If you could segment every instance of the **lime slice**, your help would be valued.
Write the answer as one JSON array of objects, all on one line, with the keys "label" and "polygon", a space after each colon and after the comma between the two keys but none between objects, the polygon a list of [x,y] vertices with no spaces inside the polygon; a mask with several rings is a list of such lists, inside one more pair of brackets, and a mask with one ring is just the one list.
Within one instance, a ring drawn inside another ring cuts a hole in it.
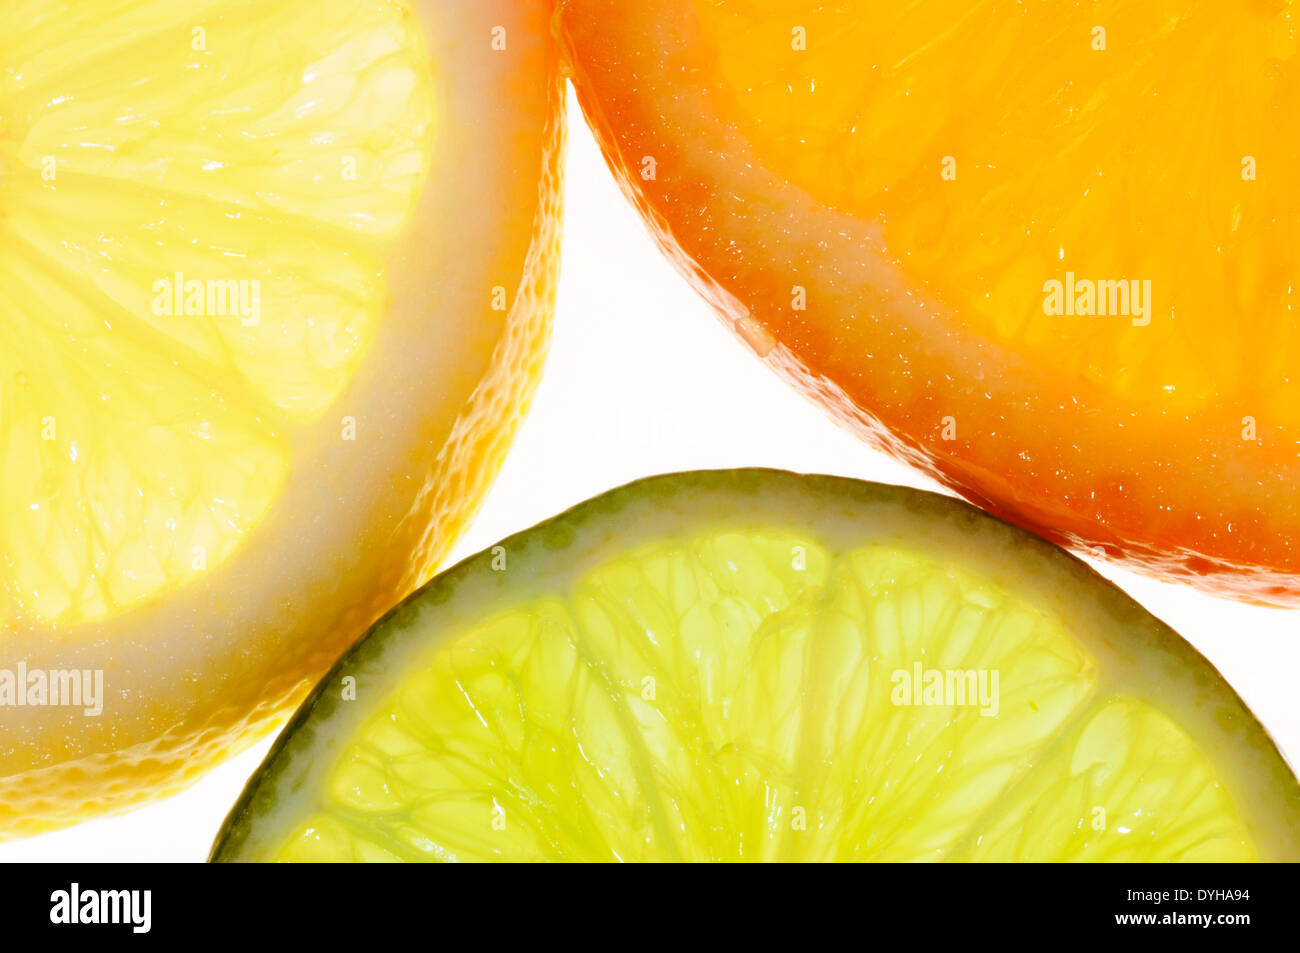
[{"label": "lime slice", "polygon": [[847,480],[764,471],[731,471],[662,476],[619,489],[510,539],[443,574],[388,615],[342,660],[295,717],[227,820],[212,854],[219,861],[648,860],[1235,860],[1300,858],[1300,786],[1264,730],[1218,673],[1176,634],[1075,558],[949,497]]}]

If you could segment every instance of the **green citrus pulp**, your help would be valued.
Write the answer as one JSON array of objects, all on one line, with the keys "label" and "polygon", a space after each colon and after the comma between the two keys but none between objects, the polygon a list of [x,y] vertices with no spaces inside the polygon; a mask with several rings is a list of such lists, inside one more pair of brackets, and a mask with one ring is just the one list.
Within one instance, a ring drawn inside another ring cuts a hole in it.
[{"label": "green citrus pulp", "polygon": [[1213,668],[1179,637],[1075,558],[955,500],[905,489],[766,471],[734,471],[658,477],[615,491],[511,539],[443,574],[384,619],[339,664],[295,718],[231,815],[213,853],[217,860],[354,861],[513,860],[1050,860],[1119,861],[1295,859],[1300,856],[1300,787],[1263,729]]}]

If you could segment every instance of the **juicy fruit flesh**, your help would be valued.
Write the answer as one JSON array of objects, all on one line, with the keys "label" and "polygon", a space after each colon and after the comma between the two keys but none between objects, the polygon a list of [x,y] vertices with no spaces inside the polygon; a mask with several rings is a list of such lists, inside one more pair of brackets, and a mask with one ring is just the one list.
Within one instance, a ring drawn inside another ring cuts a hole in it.
[{"label": "juicy fruit flesh", "polygon": [[[0,240],[11,240],[7,222],[39,198],[52,214],[24,226],[70,264],[54,272],[44,334],[21,340],[9,330],[7,286],[0,294],[0,369],[7,369],[14,339],[23,362],[41,358],[59,377],[17,376],[42,406],[15,406],[0,372],[0,471],[15,453],[5,495],[28,492],[31,429],[53,416],[56,476],[81,468],[50,503],[12,516],[0,499],[0,646],[9,668],[103,672],[104,713],[95,719],[72,707],[0,706],[0,839],[37,833],[176,791],[277,724],[373,620],[430,576],[482,501],[529,405],[546,353],[558,265],[564,110],[547,4],[523,0],[335,0],[262,4],[247,0],[171,5],[148,0],[25,0],[0,4]],[[185,280],[260,279],[260,320],[244,326],[241,313],[156,314],[152,283],[181,272]],[[34,116],[63,146],[53,179],[15,159]],[[40,540],[59,566],[13,558],[9,537],[50,526],[58,515],[64,536]],[[63,330],[68,297],[100,315],[95,338]],[[106,223],[58,224],[74,198]],[[491,49],[494,28],[508,29],[509,50]],[[145,314],[130,314],[116,300],[130,292]],[[20,77],[26,112],[8,109]],[[45,392],[63,395],[62,412],[48,413]],[[55,241],[61,229],[94,251]],[[86,414],[65,417],[89,393]],[[22,255],[24,273],[46,276]]]},{"label": "juicy fruit flesh", "polygon": [[[1158,707],[1114,685],[1053,612],[1031,605],[974,572],[944,566],[898,542],[838,549],[813,534],[767,531],[712,531],[653,543],[605,562],[560,593],[534,598],[452,633],[426,633],[433,644],[341,747],[272,857],[282,860],[685,859],[869,859],[1204,860],[1251,859],[1256,851],[1209,758]],[[974,675],[963,692],[908,705],[899,688],[917,669]]]},{"label": "juicy fruit flesh", "polygon": [[927,472],[984,508],[1056,541],[1228,597],[1290,605],[1300,599],[1300,497],[1295,494],[1300,430],[1293,364],[1297,135],[1293,5],[1280,3],[947,3],[666,0],[649,13],[612,0],[563,0],[558,27],[583,109],[622,185],[679,269],[769,366],[863,438]]},{"label": "juicy fruit flesh", "polygon": [[[1116,0],[1092,4],[958,2],[817,4],[744,0],[695,0],[702,41],[724,91],[721,114],[737,122],[765,164],[828,205],[878,225],[889,259],[925,293],[953,310],[967,327],[1025,356],[1117,397],[1179,414],[1228,409],[1231,419],[1294,420],[1300,417],[1300,381],[1292,374],[1300,344],[1294,313],[1300,214],[1300,145],[1294,105],[1300,98],[1295,12],[1290,2],[1212,3]],[[1150,281],[1146,315],[1044,315],[1045,282],[1065,279],[1068,271],[1083,281]],[[1189,76],[1215,77],[1209,84],[1188,81]],[[852,326],[837,332],[852,342]]]},{"label": "juicy fruit flesh", "polygon": [[433,101],[422,37],[408,7],[383,0],[297,0],[272,6],[240,0],[65,5],[38,0],[9,11],[0,62],[0,289],[0,553],[0,617],[66,626],[111,616],[225,563],[272,504],[308,425],[325,411],[357,371],[388,305],[383,255],[405,227],[429,170]]}]

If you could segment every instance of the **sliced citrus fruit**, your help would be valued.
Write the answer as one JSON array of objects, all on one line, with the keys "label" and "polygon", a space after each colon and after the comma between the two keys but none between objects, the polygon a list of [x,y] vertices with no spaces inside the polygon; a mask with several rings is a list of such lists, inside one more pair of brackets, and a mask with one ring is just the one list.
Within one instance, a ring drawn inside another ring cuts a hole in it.
[{"label": "sliced citrus fruit", "polygon": [[1235,860],[1300,857],[1300,786],[1261,726],[1215,670],[1177,635],[1078,560],[1044,541],[945,496],[836,478],[750,470],[660,476],[619,489],[506,541],[442,574],[383,619],[337,666],[293,719],[227,821],[213,852],[216,860]]},{"label": "sliced citrus fruit", "polygon": [[284,713],[376,616],[428,576],[481,497],[529,399],[546,345],[556,257],[563,102],[545,5],[521,0],[196,0],[9,0],[0,17],[0,688],[0,834],[29,833],[178,787]]},{"label": "sliced citrus fruit", "polygon": [[1180,0],[1075,4],[774,0],[669,0],[649,6],[606,0],[563,0],[558,19],[578,96],[613,168],[663,246],[721,314],[767,362],[863,435],[1008,519],[1159,575],[1188,579],[1212,591],[1258,601],[1300,602],[1300,326],[1295,317],[1300,201],[1300,64],[1292,3],[1193,4]]}]

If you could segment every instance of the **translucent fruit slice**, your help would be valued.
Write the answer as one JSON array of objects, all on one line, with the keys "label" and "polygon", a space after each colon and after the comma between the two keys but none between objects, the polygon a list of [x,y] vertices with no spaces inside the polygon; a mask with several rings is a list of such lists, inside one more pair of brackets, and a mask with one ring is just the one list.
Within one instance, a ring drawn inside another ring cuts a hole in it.
[{"label": "translucent fruit slice", "polygon": [[657,477],[614,491],[511,539],[443,574],[384,618],[338,665],[299,711],[229,817],[212,855],[222,861],[655,860],[1236,860],[1300,858],[1300,786],[1263,729],[1214,669],[1178,636],[1077,560],[1045,542],[951,499],[902,488],[768,471],[727,471]]},{"label": "translucent fruit slice", "polygon": [[1294,4],[1116,0],[1082,3],[851,0],[673,0],[639,7],[614,0],[562,0],[559,20],[576,90],[614,170],[668,253],[724,317],[768,363],[853,428],[999,514],[1062,541],[1125,559],[1135,567],[1247,600],[1300,602],[1300,326],[1295,315],[1300,258],[1300,68]]},{"label": "translucent fruit slice", "polygon": [[175,788],[282,716],[375,618],[429,575],[483,496],[533,391],[547,340],[557,248],[563,101],[546,4],[523,0],[5,0],[0,22],[0,688],[27,673],[76,672],[102,678],[102,697],[90,704],[0,704],[0,837],[54,826]]}]

